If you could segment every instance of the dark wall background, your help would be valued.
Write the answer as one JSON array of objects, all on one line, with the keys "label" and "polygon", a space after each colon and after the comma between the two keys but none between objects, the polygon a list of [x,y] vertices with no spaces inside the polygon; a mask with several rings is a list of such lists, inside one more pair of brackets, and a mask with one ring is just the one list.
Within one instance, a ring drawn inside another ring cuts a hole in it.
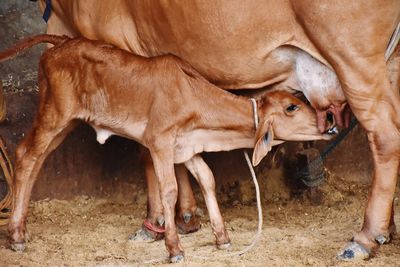
[{"label": "dark wall background", "polygon": [[[96,143],[94,131],[90,128],[84,125],[73,132],[57,150],[46,160],[34,189],[33,197],[37,199],[47,197],[68,198],[78,194],[97,195],[126,195],[125,191],[142,190],[144,186],[143,172],[138,159],[138,146],[132,142],[116,137],[111,138],[103,147]],[[46,45],[38,45],[19,57],[0,64],[0,75],[6,95],[7,107],[7,119],[0,127],[0,133],[7,143],[8,150],[13,158],[16,145],[29,131],[38,103],[37,68],[40,56]],[[9,0],[2,0],[0,4],[0,49],[2,50],[10,46],[20,39],[40,33],[45,32],[46,24],[41,17],[37,3],[26,0],[13,1]]]},{"label": "dark wall background", "polygon": [[[93,130],[86,126],[82,126],[72,133],[62,145],[47,159],[36,184],[33,197],[37,199],[49,197],[62,198],[69,198],[78,194],[106,196],[128,197],[132,192],[145,190],[143,167],[139,160],[138,145],[133,142],[117,137],[113,137],[103,146],[97,144]],[[0,125],[0,134],[6,141],[9,153],[13,156],[16,145],[29,130],[38,103],[37,84],[37,67],[39,58],[44,48],[43,44],[16,58],[0,64],[0,77],[3,83],[8,107],[8,113],[6,122]],[[42,19],[36,3],[26,0],[2,0],[0,4],[0,50],[10,46],[18,40],[45,31],[46,25]],[[337,177],[354,180],[364,183],[369,181],[371,169],[371,161],[365,135],[362,129],[357,127],[343,143],[327,158],[326,165],[327,169]],[[219,191],[226,192],[225,197],[250,188],[251,180],[247,167],[240,151],[210,154],[206,157],[215,174]],[[302,187],[297,181],[293,181],[293,173],[285,172],[278,163],[271,166],[271,162],[267,158],[257,169],[262,189],[273,193],[265,196],[280,194],[290,197],[292,191]],[[284,158],[292,158],[298,149],[298,144],[286,144],[280,154]],[[294,167],[296,161],[286,161],[285,166]],[[319,143],[318,147],[323,147],[327,143]],[[283,173],[288,173],[284,179]]]}]

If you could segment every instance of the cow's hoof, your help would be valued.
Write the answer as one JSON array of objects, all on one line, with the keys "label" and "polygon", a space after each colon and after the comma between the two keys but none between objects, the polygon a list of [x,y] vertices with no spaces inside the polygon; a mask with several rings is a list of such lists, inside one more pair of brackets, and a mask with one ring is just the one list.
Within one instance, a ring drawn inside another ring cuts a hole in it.
[{"label": "cow's hoof", "polygon": [[361,245],[356,242],[353,241],[348,243],[346,247],[337,255],[337,259],[347,261],[360,260],[364,260],[369,258],[370,256],[370,252],[365,248]]},{"label": "cow's hoof", "polygon": [[26,248],[25,242],[18,242],[14,243],[10,243],[10,247],[13,251],[20,252],[24,252]]},{"label": "cow's hoof", "polygon": [[228,250],[232,248],[232,246],[230,242],[229,243],[221,244],[218,245],[217,243],[217,248],[221,250]]},{"label": "cow's hoof", "polygon": [[141,242],[152,242],[158,240],[154,234],[146,229],[147,228],[142,227],[136,232],[132,234],[128,237],[128,240],[132,241]]},{"label": "cow's hoof", "polygon": [[183,220],[185,224],[188,224],[193,216],[192,213],[188,212],[185,212],[182,217],[183,217]]},{"label": "cow's hoof", "polygon": [[184,260],[184,256],[183,254],[180,254],[170,257],[170,262],[173,263],[178,263],[183,261]]},{"label": "cow's hoof", "polygon": [[185,212],[180,216],[176,216],[176,225],[180,234],[187,234],[195,232],[199,230],[200,228],[200,222],[196,215],[190,212]]}]

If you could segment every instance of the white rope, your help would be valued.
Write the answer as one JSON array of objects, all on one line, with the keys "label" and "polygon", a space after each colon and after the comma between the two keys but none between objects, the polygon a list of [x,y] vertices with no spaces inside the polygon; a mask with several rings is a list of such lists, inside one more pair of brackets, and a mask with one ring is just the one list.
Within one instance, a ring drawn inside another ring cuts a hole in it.
[{"label": "white rope", "polygon": [[257,130],[259,122],[258,115],[257,111],[258,111],[257,107],[257,103],[255,99],[254,98],[250,98],[251,103],[252,101],[253,112],[255,127]]},{"label": "white rope", "polygon": [[387,48],[385,54],[385,61],[389,61],[388,60],[394,51],[398,44],[400,39],[400,21],[396,28],[390,40]]},{"label": "white rope", "polygon": [[247,247],[241,255],[246,252],[250,250],[258,241],[259,240],[262,233],[263,216],[261,202],[259,185],[257,179],[254,169],[252,165],[248,154],[247,151],[244,151],[244,155],[250,171],[252,177],[256,192],[257,209],[258,213],[258,223],[257,232],[252,241],[251,245]]}]

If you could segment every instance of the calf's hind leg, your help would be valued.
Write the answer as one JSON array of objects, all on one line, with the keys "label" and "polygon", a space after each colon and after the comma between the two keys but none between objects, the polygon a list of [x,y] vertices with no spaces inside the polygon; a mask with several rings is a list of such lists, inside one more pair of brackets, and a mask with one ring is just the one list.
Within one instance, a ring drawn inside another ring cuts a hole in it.
[{"label": "calf's hind leg", "polygon": [[39,111],[33,130],[30,133],[20,144],[17,149],[16,155],[15,174],[14,182],[15,192],[13,199],[13,204],[12,215],[8,227],[10,247],[16,251],[24,251],[25,245],[26,219],[29,201],[32,189],[42,165],[47,156],[62,142],[67,134],[72,130],[74,123],[67,121],[60,121],[55,118],[54,111],[47,116]]}]

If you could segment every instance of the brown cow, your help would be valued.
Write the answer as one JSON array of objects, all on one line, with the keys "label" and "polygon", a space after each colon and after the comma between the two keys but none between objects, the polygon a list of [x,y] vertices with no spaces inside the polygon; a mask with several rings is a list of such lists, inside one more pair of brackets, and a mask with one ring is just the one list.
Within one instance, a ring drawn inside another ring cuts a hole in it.
[{"label": "brown cow", "polygon": [[[53,10],[46,32],[104,40],[139,55],[150,56],[172,53],[187,61],[209,80],[223,88],[257,88],[286,79],[286,69],[269,57],[272,51],[285,45],[295,46],[307,52],[323,63],[333,68],[337,74],[345,95],[354,114],[367,132],[374,163],[373,181],[365,211],[364,222],[361,230],[340,256],[345,259],[368,258],[378,245],[389,240],[390,229],[394,229],[392,206],[399,164],[400,143],[399,130],[400,122],[399,118],[400,98],[397,91],[391,91],[384,58],[386,47],[393,32],[400,19],[400,0],[379,1],[371,0],[340,1],[322,0],[275,0],[227,1],[222,0],[206,1],[135,1],[123,0],[107,1],[87,0],[83,1],[75,0],[65,1],[53,0]],[[45,1],[41,0],[40,4],[43,10]]]},{"label": "brown cow", "polygon": [[[345,99],[336,76],[331,69],[302,50],[292,46],[285,45],[276,48],[270,52],[265,60],[262,72],[267,75],[265,85],[276,83],[274,87],[280,89],[301,91],[308,97],[313,107],[317,110],[318,122],[322,131],[324,131],[327,111],[332,111],[339,126],[343,125],[342,113],[345,103]],[[105,6],[97,1],[95,8],[89,3],[86,7],[79,2],[77,7],[73,2],[68,3],[53,1],[54,13],[50,21],[48,30],[73,36],[78,36],[80,31],[85,36],[95,39],[107,40],[122,48],[141,54],[142,53],[125,44],[125,40],[117,38],[114,40],[108,39],[110,32],[105,30],[93,35],[88,33],[93,25],[88,25],[88,29],[84,29],[85,11],[78,12],[79,18],[74,19],[76,25],[69,25],[68,20],[70,14],[63,14],[71,8],[97,9],[96,15],[102,18],[100,11],[103,7],[108,10],[109,6]],[[193,216],[196,209],[196,205],[185,168],[178,165],[176,171],[178,175],[179,195],[179,210],[177,218],[178,225],[182,232],[190,232],[195,230],[200,226]],[[156,225],[163,223],[162,206],[158,194],[153,194],[158,191],[157,184],[150,156],[142,150],[146,169],[148,188],[148,208],[147,221],[152,222],[151,233],[145,228],[138,233],[140,238],[152,238],[158,238]],[[119,10],[119,3],[115,2],[113,8]],[[134,37],[128,32],[129,40]],[[242,85],[246,88],[251,85]],[[237,78],[232,77],[232,81]],[[110,26],[108,21],[107,28]],[[148,56],[152,54],[143,54]],[[83,18],[83,22],[79,20]]]},{"label": "brown cow", "polygon": [[[225,151],[240,148],[254,147],[252,162],[256,166],[274,145],[285,140],[309,140],[330,139],[331,135],[319,133],[316,117],[312,109],[289,93],[276,91],[268,93],[257,102],[228,93],[211,84],[189,65],[175,56],[169,55],[147,58],[135,55],[100,41],[93,41],[82,38],[73,39],[51,35],[40,35],[23,41],[18,45],[0,54],[0,61],[11,57],[40,42],[48,42],[56,45],[45,52],[41,58],[39,68],[39,108],[32,130],[18,146],[16,154],[15,193],[12,214],[9,225],[10,246],[15,250],[23,250],[25,246],[26,215],[31,191],[40,169],[48,154],[58,146],[79,121],[83,121],[94,127],[99,142],[103,144],[110,135],[119,135],[136,141],[149,149],[157,173],[165,220],[165,241],[172,262],[183,260],[183,250],[180,244],[174,220],[178,189],[174,171],[174,164],[184,163],[200,184],[210,216],[211,223],[218,247],[223,249],[231,245],[216,199],[214,178],[210,169],[198,154],[205,151]],[[254,127],[259,118],[260,126]]]}]

